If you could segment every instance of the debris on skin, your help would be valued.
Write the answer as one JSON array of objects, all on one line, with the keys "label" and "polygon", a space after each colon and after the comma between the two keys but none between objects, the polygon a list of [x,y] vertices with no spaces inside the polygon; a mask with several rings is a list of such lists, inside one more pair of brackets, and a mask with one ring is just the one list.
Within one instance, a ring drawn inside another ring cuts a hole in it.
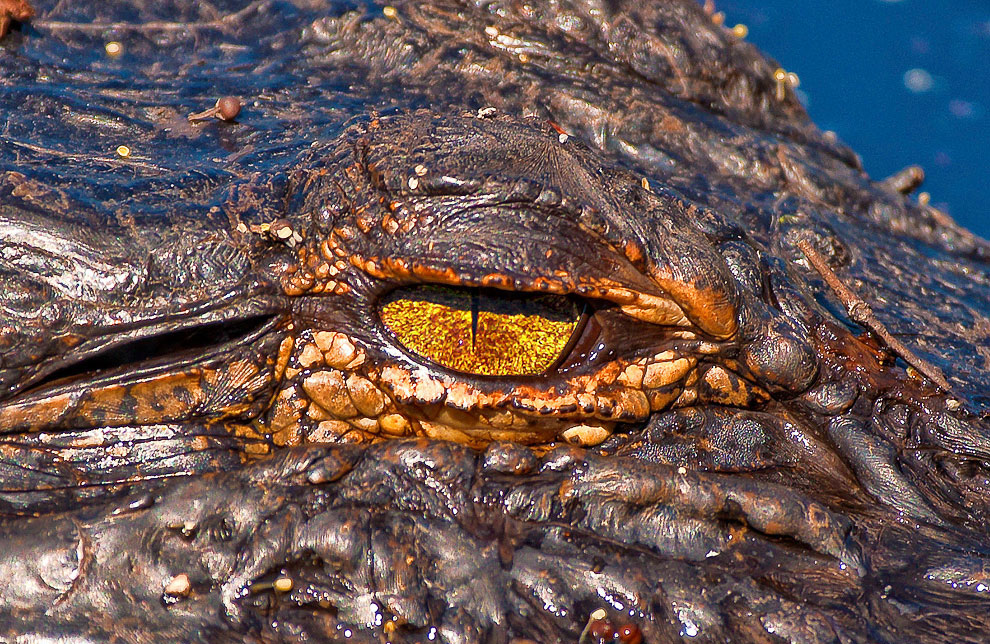
[{"label": "debris on skin", "polygon": [[225,96],[218,99],[214,107],[208,109],[201,112],[191,114],[186,118],[191,122],[200,121],[215,118],[228,122],[232,121],[239,115],[242,106],[240,100],[232,96]]},{"label": "debris on skin", "polygon": [[778,68],[774,72],[773,76],[776,83],[776,96],[777,100],[782,101],[786,98],[786,92],[788,88],[794,90],[800,86],[800,80],[797,74],[793,72],[789,72],[782,68]]},{"label": "debris on skin", "polygon": [[191,583],[187,574],[183,573],[172,578],[165,586],[163,590],[164,594],[174,597],[180,597],[188,595],[191,589]]},{"label": "debris on skin", "polygon": [[923,170],[920,166],[914,165],[906,167],[883,180],[879,182],[882,187],[895,192],[906,195],[913,193],[924,181],[925,175]]},{"label": "debris on skin", "polygon": [[216,106],[216,114],[218,118],[227,121],[231,121],[239,115],[241,108],[241,103],[236,97],[226,96],[218,99]]},{"label": "debris on skin", "polygon": [[269,238],[283,243],[290,247],[294,247],[303,240],[302,235],[297,231],[293,229],[289,221],[285,219],[277,219],[269,223],[247,225],[242,222],[237,225],[236,230],[243,234],[249,233],[263,235]]},{"label": "debris on skin", "polygon": [[0,38],[3,38],[8,33],[13,22],[24,22],[34,17],[35,12],[32,6],[25,0],[0,0]]},{"label": "debris on skin", "polygon": [[635,624],[625,623],[614,625],[604,609],[599,609],[591,613],[587,624],[578,639],[578,644],[641,644],[643,640],[641,630]]},{"label": "debris on skin", "polygon": [[948,392],[952,389],[939,368],[919,357],[885,328],[879,321],[868,304],[841,282],[822,257],[806,239],[796,243],[813,267],[841,301],[851,319],[879,336],[891,350],[944,391]]}]

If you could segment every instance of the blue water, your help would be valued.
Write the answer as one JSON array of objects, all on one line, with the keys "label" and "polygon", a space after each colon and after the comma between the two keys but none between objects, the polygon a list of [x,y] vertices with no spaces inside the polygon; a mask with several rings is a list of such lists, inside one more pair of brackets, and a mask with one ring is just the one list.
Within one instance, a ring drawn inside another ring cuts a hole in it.
[{"label": "blue water", "polygon": [[802,96],[811,115],[821,128],[833,130],[862,157],[865,168],[874,178],[882,178],[909,164],[923,166],[927,177],[921,189],[931,194],[932,203],[951,214],[959,223],[990,239],[990,210],[985,193],[990,182],[990,2],[968,0],[716,0],[716,9],[725,12],[727,25],[742,23],[749,27],[748,39],[800,77]]}]

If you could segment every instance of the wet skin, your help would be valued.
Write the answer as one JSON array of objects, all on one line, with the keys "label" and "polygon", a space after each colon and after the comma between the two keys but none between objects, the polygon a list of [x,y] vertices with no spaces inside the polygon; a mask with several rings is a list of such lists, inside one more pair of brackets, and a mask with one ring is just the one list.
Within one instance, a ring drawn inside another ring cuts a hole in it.
[{"label": "wet skin", "polygon": [[[300,74],[272,80],[222,60],[182,68],[178,78],[191,86],[222,71],[275,101],[255,105],[259,120],[205,135],[160,105],[115,106],[137,149],[163,149],[150,161],[99,158],[109,126],[73,103],[73,90],[90,99],[103,80],[83,74],[66,97],[40,95],[15,112],[16,85],[3,104],[11,119],[8,151],[0,184],[0,384],[1,616],[6,636],[72,635],[91,640],[297,641],[301,638],[410,641],[576,640],[595,609],[640,630],[646,641],[820,642],[981,641],[988,623],[987,491],[990,288],[987,244],[904,196],[912,180],[870,181],[851,152],[811,125],[770,64],[687,1],[658,7],[401,4],[390,12],[300,7],[249,25],[243,15],[206,28],[172,55],[264,46],[271,67]],[[948,392],[922,376],[851,319],[796,244],[806,240],[892,331],[947,373]],[[39,7],[38,33],[2,55],[52,73],[42,52],[89,38]],[[173,78],[154,65],[164,54],[135,36],[129,42],[130,70],[166,106]],[[35,112],[54,113],[54,136],[81,141],[86,162],[49,147]],[[179,3],[166,19],[195,21],[196,7]],[[100,186],[129,187],[136,172],[147,185],[122,197]],[[156,34],[163,8],[137,8]],[[226,144],[232,171],[206,160]],[[121,22],[109,6],[96,22]]]}]

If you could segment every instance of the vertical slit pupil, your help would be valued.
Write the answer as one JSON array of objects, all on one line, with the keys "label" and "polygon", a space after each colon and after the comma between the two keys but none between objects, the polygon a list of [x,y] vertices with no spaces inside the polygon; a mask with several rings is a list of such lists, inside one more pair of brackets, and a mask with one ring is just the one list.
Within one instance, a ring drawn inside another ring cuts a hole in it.
[{"label": "vertical slit pupil", "polygon": [[476,350],[476,343],[478,327],[478,323],[480,302],[480,298],[477,290],[472,290],[471,295],[471,332],[472,348]]},{"label": "vertical slit pupil", "polygon": [[383,298],[378,312],[382,323],[399,344],[409,352],[452,370],[484,376],[537,375],[544,373],[557,362],[577,329],[583,309],[579,303],[566,296],[502,291],[491,289],[464,288],[425,285],[396,289]]}]

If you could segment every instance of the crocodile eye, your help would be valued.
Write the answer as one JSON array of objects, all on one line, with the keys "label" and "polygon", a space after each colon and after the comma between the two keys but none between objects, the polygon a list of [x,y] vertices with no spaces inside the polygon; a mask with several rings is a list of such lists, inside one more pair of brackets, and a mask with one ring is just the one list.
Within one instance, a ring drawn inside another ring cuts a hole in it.
[{"label": "crocodile eye", "polygon": [[513,293],[491,289],[452,288],[428,285],[397,289],[384,298],[379,312],[382,323],[405,349],[451,370],[485,376],[539,375],[547,371],[561,358],[578,328],[582,317],[581,306],[572,299],[564,296],[527,293]]}]

